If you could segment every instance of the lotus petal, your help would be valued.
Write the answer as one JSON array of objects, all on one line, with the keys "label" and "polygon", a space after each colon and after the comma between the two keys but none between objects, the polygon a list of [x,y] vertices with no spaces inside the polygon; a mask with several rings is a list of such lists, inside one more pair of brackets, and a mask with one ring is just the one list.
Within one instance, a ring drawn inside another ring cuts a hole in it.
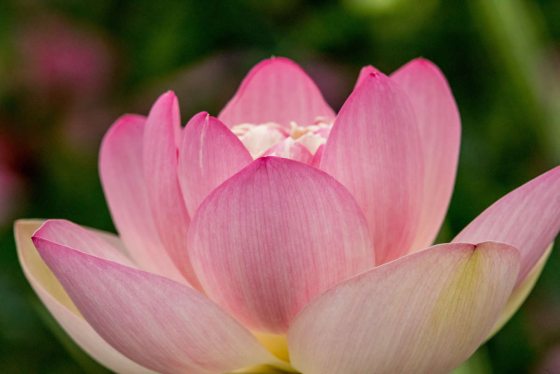
[{"label": "lotus petal", "polygon": [[469,357],[484,340],[495,323],[515,284],[519,268],[519,252],[511,246],[497,243],[484,243],[476,246],[468,244],[449,244],[437,246],[396,260],[354,277],[328,291],[310,303],[295,319],[288,333],[288,339],[291,361],[295,368],[307,374],[354,373],[447,373]]},{"label": "lotus petal", "polygon": [[166,278],[129,267],[87,253],[80,249],[67,246],[52,238],[44,228],[49,226],[49,221],[33,235],[33,241],[43,259],[67,292],[79,311],[100,336],[118,351],[143,366],[162,373],[219,373],[259,364],[272,363],[277,361],[262,347],[251,333],[196,290]]},{"label": "lotus petal", "polygon": [[286,58],[274,57],[258,64],[252,69],[243,81],[236,94],[221,112],[218,118],[231,127],[243,123],[261,124],[269,122],[274,122],[289,127],[289,123],[293,121],[303,126],[313,124],[318,117],[334,119],[334,112],[324,100],[320,91],[310,77],[294,62]]},{"label": "lotus petal", "polygon": [[366,77],[344,104],[334,124],[324,149],[320,167],[347,187],[356,199],[367,218],[375,249],[378,263],[382,263],[399,257],[407,252],[415,239],[422,205],[423,187],[423,159],[418,130],[412,107],[406,94],[392,81],[380,73],[372,73]]},{"label": "lotus petal", "polygon": [[298,162],[282,158],[266,157],[258,159],[213,191],[201,205],[193,219],[189,235],[189,244],[191,260],[205,292],[215,301],[252,329],[259,331],[277,333],[285,332],[292,318],[311,298],[349,276],[373,266],[373,254],[365,220],[353,198],[344,187],[322,171]]}]

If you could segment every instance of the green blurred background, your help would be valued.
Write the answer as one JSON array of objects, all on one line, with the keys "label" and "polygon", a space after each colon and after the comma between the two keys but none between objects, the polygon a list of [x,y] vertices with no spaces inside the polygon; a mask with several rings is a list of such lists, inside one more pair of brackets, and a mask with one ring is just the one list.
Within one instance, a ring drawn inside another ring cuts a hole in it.
[{"label": "green blurred background", "polygon": [[[29,1],[1,0],[0,5],[0,367],[1,373],[45,373],[104,372],[68,341],[42,307],[25,280],[18,265],[11,230],[12,221],[18,217],[64,217],[84,225],[113,230],[98,179],[96,161],[100,139],[115,118],[123,112],[147,112],[152,101],[164,90],[174,89],[181,100],[183,122],[202,108],[216,115],[252,64],[272,55],[288,56],[302,64],[313,76],[334,108],[338,109],[350,91],[361,65],[372,64],[388,73],[414,57],[423,56],[437,63],[447,76],[459,105],[463,126],[462,147],[456,189],[440,240],[448,240],[495,199],[560,162],[560,0],[483,0],[463,1],[373,0],[311,1],[292,0],[196,1],[131,1],[87,0]],[[470,360],[467,371],[478,373],[560,373],[560,257],[557,249],[552,255],[532,295],[507,326]]]}]

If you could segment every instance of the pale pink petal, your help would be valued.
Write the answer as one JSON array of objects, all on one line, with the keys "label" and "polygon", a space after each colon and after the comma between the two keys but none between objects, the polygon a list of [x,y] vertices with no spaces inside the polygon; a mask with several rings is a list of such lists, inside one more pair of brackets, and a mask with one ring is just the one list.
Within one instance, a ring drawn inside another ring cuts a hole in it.
[{"label": "pale pink petal", "polygon": [[313,156],[309,150],[305,146],[291,138],[286,138],[285,140],[278,144],[272,147],[264,153],[264,156],[274,156],[286,158],[298,161],[307,164],[311,163]]},{"label": "pale pink petal", "polygon": [[265,151],[271,147],[281,142],[289,135],[286,129],[275,123],[265,123],[267,124],[255,125],[245,124],[232,129],[234,132],[241,127],[245,130],[242,135],[238,137],[254,159],[262,156]]},{"label": "pale pink petal", "polygon": [[179,162],[179,180],[189,213],[193,215],[199,205],[209,192],[252,161],[252,157],[239,140],[222,122],[206,113],[200,113],[192,118],[187,125],[183,133],[183,139],[180,151]]},{"label": "pale pink petal", "polygon": [[295,368],[307,374],[372,373],[448,373],[471,355],[487,336],[512,291],[519,269],[519,255],[516,249],[500,243],[484,243],[476,246],[468,244],[448,244],[434,247],[386,264],[352,278],[330,290],[313,301],[296,317],[288,333],[288,339],[291,361]]},{"label": "pale pink petal", "polygon": [[82,248],[86,253],[132,267],[137,267],[127,254],[122,252],[122,249],[114,245],[100,232],[85,228],[66,220],[55,219],[51,219],[46,221],[41,227],[42,237],[51,241],[55,241],[61,245],[77,248]]},{"label": "pale pink petal", "polygon": [[511,294],[505,307],[502,311],[500,316],[493,328],[487,339],[489,339],[503,327],[517,311],[525,301],[533,289],[542,272],[551,252],[552,252],[553,245],[551,244],[547,249],[543,255],[520,284],[516,286],[513,293]]},{"label": "pale pink petal", "polygon": [[412,250],[424,249],[432,244],[442,223],[448,207],[454,185],[460,146],[460,118],[456,104],[448,84],[442,72],[432,63],[424,59],[417,59],[410,62],[391,75],[391,78],[403,88],[411,100],[416,116],[419,129],[424,165],[424,184],[420,222]]},{"label": "pale pink petal", "polygon": [[154,222],[148,198],[142,160],[143,156],[143,149],[145,118],[140,116],[132,115],[125,115],[117,120],[105,136],[101,146],[99,164],[100,176],[102,184],[114,223],[130,255],[138,266],[146,270],[178,280],[184,279],[165,250]]},{"label": "pale pink petal", "polygon": [[354,87],[354,90],[356,90],[358,86],[366,80],[366,78],[373,74],[373,75],[381,73],[378,69],[370,65],[366,66],[364,66],[360,71],[359,75]]},{"label": "pale pink petal", "polygon": [[288,59],[279,57],[273,57],[258,64],[252,69],[243,81],[236,94],[220,113],[219,118],[230,127],[243,123],[259,124],[269,122],[275,122],[288,127],[290,122],[294,121],[301,125],[312,125],[317,117],[334,118],[334,113],[322,96],[319,90],[309,76],[294,62]]},{"label": "pale pink petal", "polygon": [[327,140],[330,133],[330,128],[321,128],[315,131],[310,131],[299,137],[296,140],[298,143],[304,146],[313,154],[315,154],[319,148],[325,144]]},{"label": "pale pink petal", "polygon": [[405,93],[387,77],[379,73],[369,75],[351,95],[341,109],[325,146],[320,166],[350,190],[365,214],[367,218],[375,249],[378,263],[382,263],[399,257],[408,251],[413,242],[418,225],[423,185],[423,162],[418,130],[412,107]]},{"label": "pale pink petal", "polygon": [[506,195],[489,207],[467,226],[453,241],[475,243],[485,241],[497,241],[509,244],[519,249],[521,254],[521,269],[518,282],[522,282],[530,271],[542,256],[550,244],[558,234],[560,227],[560,166],[541,175]]},{"label": "pale pink petal", "polygon": [[101,364],[115,372],[122,373],[147,373],[151,371],[142,367],[124,356],[104,341],[81,315],[56,278],[45,264],[37,252],[31,239],[33,233],[42,225],[43,221],[39,220],[20,220],[15,223],[14,232],[19,261],[25,275],[34,290],[43,303],[68,335],[89,355]]},{"label": "pale pink petal", "polygon": [[45,238],[41,229],[33,235],[33,241],[43,259],[60,282],[80,312],[100,336],[120,352],[141,365],[161,373],[220,373],[258,364],[276,361],[257,341],[252,334],[201,294],[191,288],[163,277],[138,270],[90,255],[84,252]]},{"label": "pale pink petal", "polygon": [[186,240],[190,219],[187,211],[179,184],[178,175],[178,146],[180,130],[180,118],[178,102],[176,96],[171,92],[167,92],[158,98],[153,106],[147,119],[144,133],[143,156],[145,181],[152,213],[162,243],[175,264],[191,284],[198,285],[187,254]]},{"label": "pale pink petal", "polygon": [[211,298],[253,329],[277,333],[285,332],[291,319],[311,298],[345,278],[373,266],[374,260],[365,220],[351,195],[335,180],[318,169],[287,159],[272,157],[264,157],[257,160],[213,191],[201,205],[193,219],[189,239],[189,248],[192,262],[203,288]]}]

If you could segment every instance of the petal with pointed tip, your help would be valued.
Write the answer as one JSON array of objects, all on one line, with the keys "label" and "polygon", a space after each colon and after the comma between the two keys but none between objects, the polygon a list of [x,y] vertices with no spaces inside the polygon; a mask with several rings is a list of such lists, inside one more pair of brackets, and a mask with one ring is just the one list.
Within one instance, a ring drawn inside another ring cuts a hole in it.
[{"label": "petal with pointed tip", "polygon": [[360,71],[358,78],[354,86],[354,90],[356,90],[366,79],[368,76],[373,75],[381,73],[378,69],[370,65],[366,66],[364,66]]},{"label": "petal with pointed tip", "polygon": [[290,122],[293,121],[303,126],[313,124],[317,117],[334,118],[334,112],[325,101],[316,85],[300,66],[288,59],[280,57],[273,57],[258,64],[249,72],[235,95],[222,111],[218,118],[231,127],[238,124],[245,123],[260,124],[268,122],[274,122],[289,127]]},{"label": "petal with pointed tip", "polygon": [[365,219],[352,197],[344,187],[322,171],[298,162],[282,158],[265,157],[258,159],[213,191],[202,204],[193,218],[189,238],[191,260],[204,289],[211,298],[247,325],[256,330],[277,333],[285,332],[291,319],[311,298],[345,278],[373,266],[374,260]]},{"label": "petal with pointed tip", "polygon": [[145,182],[152,214],[162,243],[177,267],[192,285],[198,285],[188,258],[186,240],[190,219],[187,211],[179,184],[178,175],[178,135],[180,131],[180,118],[178,102],[173,92],[167,92],[159,97],[153,106],[147,118],[144,134],[143,155]]},{"label": "petal with pointed tip", "polygon": [[189,213],[193,215],[199,205],[208,194],[216,187],[252,161],[252,157],[239,140],[222,122],[206,113],[200,113],[191,119],[184,130],[179,159],[179,179]]},{"label": "petal with pointed tip", "polygon": [[142,160],[144,135],[145,117],[133,115],[125,115],[118,119],[104,137],[100,152],[99,167],[101,181],[114,223],[133,260],[143,269],[181,281],[184,279],[168,255],[159,237],[149,204]]},{"label": "petal with pointed tip", "polygon": [[392,74],[391,78],[399,84],[411,100],[415,113],[418,125],[424,164],[424,183],[420,224],[411,250],[418,250],[423,249],[431,245],[442,223],[447,210],[453,189],[458,161],[460,144],[460,118],[456,104],[448,84],[444,76],[437,66],[424,59],[417,59],[410,62]]},{"label": "petal with pointed tip", "polygon": [[18,220],[14,226],[14,232],[19,261],[25,275],[34,290],[43,303],[68,335],[86,352],[98,362],[113,371],[120,373],[147,373],[151,372],[123,355],[102,339],[82,316],[54,275],[40,257],[31,239],[34,232],[44,223],[40,220]]},{"label": "petal with pointed tip", "polygon": [[72,248],[44,236],[41,229],[33,235],[33,241],[43,259],[62,285],[80,312],[98,334],[121,353],[143,366],[162,373],[186,372],[191,373],[212,373],[229,371],[252,365],[275,362],[274,358],[259,344],[252,334],[201,294],[189,287],[160,276],[148,273],[88,254],[77,248]]},{"label": "petal with pointed tip", "polygon": [[341,109],[332,129],[324,149],[320,167],[347,187],[356,199],[367,218],[376,253],[376,260],[381,263],[397,258],[407,252],[412,244],[418,226],[423,184],[423,164],[418,131],[412,107],[406,95],[397,85],[384,75],[377,73],[368,76],[351,95]]},{"label": "petal with pointed tip", "polygon": [[486,241],[497,241],[509,244],[519,249],[521,254],[521,269],[518,282],[521,283],[541,257],[557,235],[560,229],[560,165],[532,180],[501,198],[482,213],[457,235],[453,241],[475,243]]},{"label": "petal with pointed tip", "polygon": [[[131,267],[137,267],[122,249],[114,245],[100,232],[89,230],[76,224],[66,220],[56,219],[51,219],[46,221],[39,229],[43,238],[57,242],[61,245],[72,247],[82,248],[89,254],[116,262]],[[105,235],[109,235],[107,232]]]},{"label": "petal with pointed tip", "polygon": [[513,289],[519,267],[519,254],[515,248],[500,243],[484,243],[477,246],[466,244],[449,244],[434,247],[386,264],[352,278],[328,291],[310,303],[295,319],[288,333],[288,342],[292,365],[305,374],[355,373],[448,373],[471,355],[487,336]]}]

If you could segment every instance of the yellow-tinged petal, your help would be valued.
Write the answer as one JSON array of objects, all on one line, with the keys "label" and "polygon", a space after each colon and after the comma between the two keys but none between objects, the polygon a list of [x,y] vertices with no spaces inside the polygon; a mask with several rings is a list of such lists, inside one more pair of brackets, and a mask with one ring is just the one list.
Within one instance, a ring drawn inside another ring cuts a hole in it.
[{"label": "yellow-tinged petal", "polygon": [[254,334],[259,342],[264,346],[272,353],[277,357],[286,362],[289,363],[289,355],[287,339],[285,335],[281,335],[264,333],[260,333],[256,332]]},{"label": "yellow-tinged petal", "polygon": [[115,372],[124,373],[150,373],[152,372],[133,362],[117,351],[102,339],[84,319],[60,283],[39,255],[31,239],[32,235],[42,224],[43,220],[17,220],[14,226],[14,232],[19,260],[26,277],[38,296],[53,316],[71,338],[85,351],[97,361]]},{"label": "yellow-tinged petal", "polygon": [[338,285],[312,301],[295,319],[288,333],[291,363],[294,367],[307,374],[372,373],[447,373],[467,359],[485,339],[506,304],[517,279],[520,259],[517,249],[504,244],[488,242],[477,245],[463,244],[443,244],[396,260],[354,277]]}]

